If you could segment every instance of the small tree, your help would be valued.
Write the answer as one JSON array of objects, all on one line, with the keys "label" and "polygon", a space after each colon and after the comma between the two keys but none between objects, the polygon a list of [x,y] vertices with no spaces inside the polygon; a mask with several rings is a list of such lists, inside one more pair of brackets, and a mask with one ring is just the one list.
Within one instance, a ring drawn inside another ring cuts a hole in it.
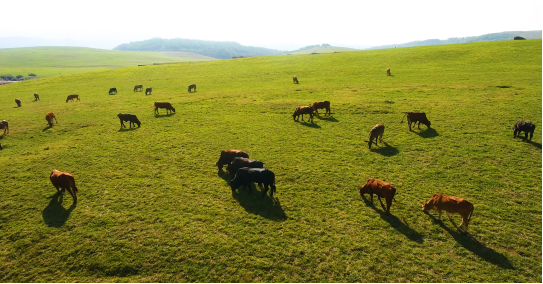
[{"label": "small tree", "polygon": [[27,76],[32,77],[36,77],[37,75],[33,73],[31,73]]},{"label": "small tree", "polygon": [[515,36],[514,39],[515,40],[525,40],[525,38],[519,36]]},{"label": "small tree", "polygon": [[16,76],[17,80],[18,81],[23,80],[24,76],[22,75],[18,75]]}]

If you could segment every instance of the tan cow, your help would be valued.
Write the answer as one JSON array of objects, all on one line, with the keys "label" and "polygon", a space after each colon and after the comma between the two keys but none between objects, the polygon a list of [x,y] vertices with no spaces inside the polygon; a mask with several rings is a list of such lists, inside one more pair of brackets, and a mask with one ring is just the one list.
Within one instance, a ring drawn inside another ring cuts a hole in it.
[{"label": "tan cow", "polygon": [[390,68],[387,68],[386,73],[387,71],[387,76],[391,76],[391,73]]},{"label": "tan cow", "polygon": [[38,93],[34,93],[35,101],[40,100],[40,98]]},{"label": "tan cow", "polygon": [[300,115],[302,115],[302,121],[304,121],[303,116],[305,114],[309,114],[310,118],[310,120],[313,124],[313,108],[309,106],[301,106],[297,107],[293,115],[292,116],[295,121],[298,121]]},{"label": "tan cow", "polygon": [[6,130],[8,134],[9,132],[9,125],[7,120],[3,120],[1,121],[0,122],[0,129],[4,129],[4,134],[6,134]]},{"label": "tan cow", "polygon": [[58,120],[57,122],[56,117],[54,113],[52,112],[48,112],[46,115],[45,119],[46,119],[50,127],[54,126],[53,125],[53,118],[58,125]]},{"label": "tan cow", "polygon": [[73,199],[74,204],[75,203],[77,202],[77,198],[76,193],[78,192],[73,175],[69,173],[59,171],[55,169],[54,169],[50,175],[50,179],[52,183],[55,187],[59,193],[63,194],[65,190],[68,190]]},{"label": "tan cow", "polygon": [[371,145],[374,143],[371,141],[375,140],[375,145],[379,145],[377,143],[378,137],[381,143],[382,142],[383,143],[382,137],[384,133],[385,128],[384,124],[380,123],[382,124],[378,124],[371,129],[370,132],[370,136],[368,143],[369,148],[371,149]]},{"label": "tan cow", "polygon": [[77,99],[77,101],[80,101],[79,95],[77,94],[71,94],[73,95],[69,95],[67,98],[66,102],[70,101],[74,101],[72,100]]},{"label": "tan cow", "polygon": [[326,111],[325,115],[329,115],[331,114],[330,107],[330,102],[328,101],[323,101],[319,102],[314,102],[312,105],[313,110],[314,108],[315,114],[315,115],[319,115],[318,110],[319,109],[326,109]]},{"label": "tan cow", "polygon": [[465,226],[465,232],[467,232],[469,223],[474,210],[474,206],[468,201],[466,199],[440,193],[435,193],[430,200],[423,203],[422,207],[423,211],[436,210],[438,211],[439,215],[438,219],[441,219],[442,211],[445,210],[450,221],[454,223],[449,213],[453,213],[460,214],[462,218],[462,222],[459,227]]},{"label": "tan cow", "polygon": [[299,84],[299,82],[296,76],[293,76],[293,83],[298,84]]},{"label": "tan cow", "polygon": [[381,200],[381,197],[385,199],[387,205],[386,208],[386,213],[389,214],[390,212],[390,208],[396,192],[396,188],[389,183],[373,178],[369,178],[367,182],[363,185],[359,187],[359,193],[361,197],[365,194],[370,194],[370,200],[373,204],[373,194],[376,194],[381,204],[383,209],[385,209],[385,207]]}]

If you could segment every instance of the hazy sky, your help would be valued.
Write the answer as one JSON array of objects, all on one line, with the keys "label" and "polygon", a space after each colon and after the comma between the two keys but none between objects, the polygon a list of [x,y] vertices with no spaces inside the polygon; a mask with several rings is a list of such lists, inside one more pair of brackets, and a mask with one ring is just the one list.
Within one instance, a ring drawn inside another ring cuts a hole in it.
[{"label": "hazy sky", "polygon": [[53,39],[71,39],[98,44],[106,48],[112,48],[121,43],[149,39],[154,37],[195,39],[237,42],[244,45],[278,48],[289,45],[299,47],[315,44],[329,43],[333,45],[368,46],[401,43],[417,40],[472,36],[505,31],[541,30],[543,5],[541,0],[492,1],[464,0],[402,1],[389,0],[381,1],[348,1],[336,0],[328,1],[280,0],[264,1],[260,0],[248,1],[225,0],[221,1],[194,0],[188,1],[166,1],[158,0],[136,1],[97,0],[89,1],[26,0],[19,2],[2,3],[2,14],[0,18],[0,38],[17,36]]}]

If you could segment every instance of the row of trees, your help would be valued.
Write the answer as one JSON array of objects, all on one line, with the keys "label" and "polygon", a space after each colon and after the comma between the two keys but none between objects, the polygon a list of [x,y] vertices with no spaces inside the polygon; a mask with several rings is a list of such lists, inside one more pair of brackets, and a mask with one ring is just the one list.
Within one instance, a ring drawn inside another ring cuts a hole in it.
[{"label": "row of trees", "polygon": [[11,75],[0,75],[0,78],[5,81],[21,81],[25,80],[32,79],[36,78],[36,74],[31,73],[26,77],[22,75],[18,75],[14,76],[10,74]]},{"label": "row of trees", "polygon": [[115,50],[132,51],[178,51],[189,52],[221,59],[229,59],[233,57],[239,57],[275,55],[283,53],[280,51],[266,48],[245,46],[235,42],[227,42],[211,41],[184,39],[169,39],[153,38],[153,39],[122,44],[114,48]]}]

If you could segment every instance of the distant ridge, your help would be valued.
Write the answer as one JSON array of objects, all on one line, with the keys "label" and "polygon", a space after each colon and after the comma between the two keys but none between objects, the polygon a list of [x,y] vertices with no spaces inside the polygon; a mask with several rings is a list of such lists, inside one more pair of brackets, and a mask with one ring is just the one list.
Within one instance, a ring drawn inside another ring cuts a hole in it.
[{"label": "distant ridge", "polygon": [[432,39],[417,41],[408,42],[408,43],[377,46],[376,46],[367,49],[381,49],[401,47],[406,47],[423,46],[434,45],[455,44],[477,42],[492,41],[513,40],[515,36],[519,36],[528,39],[542,39],[542,30],[537,30],[535,31],[512,31],[496,33],[492,33],[479,36],[465,37],[457,38],[459,37],[450,38],[446,40]]}]

